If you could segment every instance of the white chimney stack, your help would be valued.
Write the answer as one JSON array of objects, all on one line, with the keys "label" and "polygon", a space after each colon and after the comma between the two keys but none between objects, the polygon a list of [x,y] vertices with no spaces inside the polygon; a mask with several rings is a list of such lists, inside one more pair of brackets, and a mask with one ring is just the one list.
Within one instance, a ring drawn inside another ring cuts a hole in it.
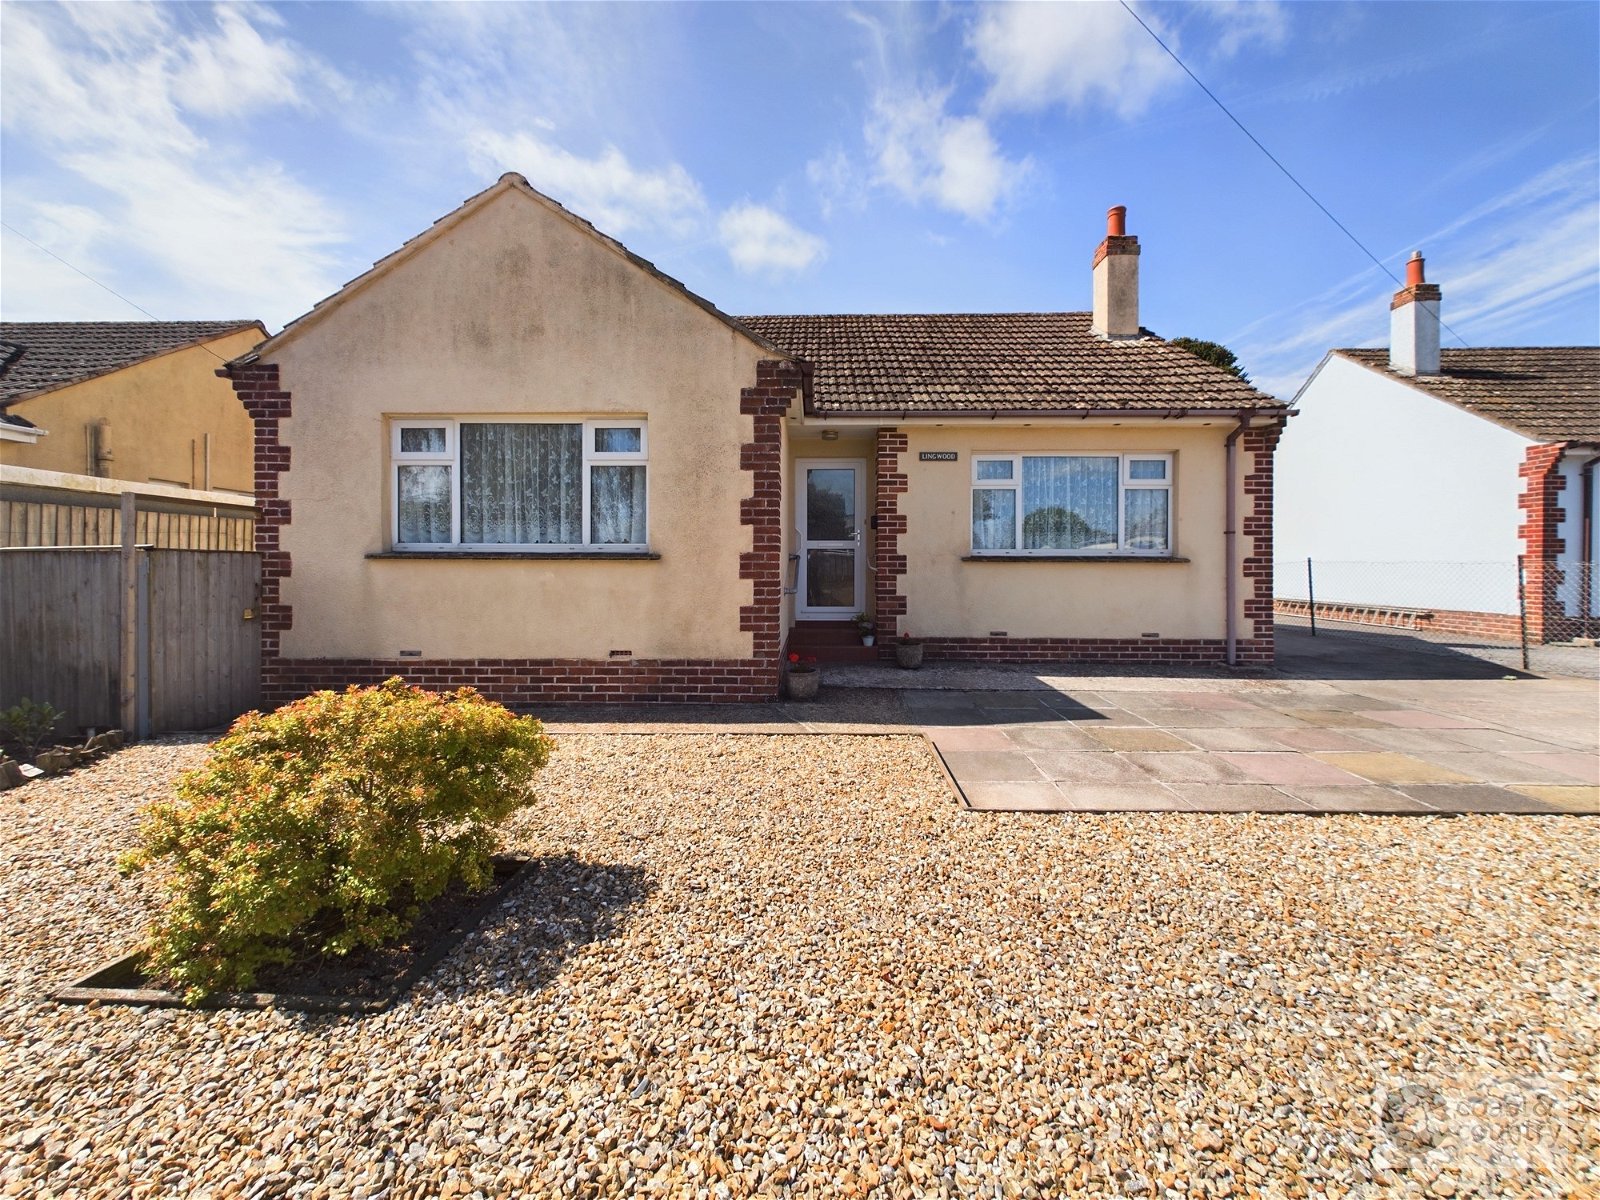
[{"label": "white chimney stack", "polygon": [[1137,237],[1125,235],[1125,206],[1115,206],[1108,210],[1107,235],[1096,251],[1093,260],[1093,292],[1092,333],[1108,339],[1137,338],[1141,332],[1139,316],[1139,245]]},{"label": "white chimney stack", "polygon": [[1442,293],[1438,285],[1424,282],[1424,259],[1418,250],[1413,253],[1407,264],[1406,286],[1394,295],[1391,305],[1391,330],[1390,365],[1392,370],[1405,375],[1438,375],[1440,370],[1440,331],[1439,310]]}]

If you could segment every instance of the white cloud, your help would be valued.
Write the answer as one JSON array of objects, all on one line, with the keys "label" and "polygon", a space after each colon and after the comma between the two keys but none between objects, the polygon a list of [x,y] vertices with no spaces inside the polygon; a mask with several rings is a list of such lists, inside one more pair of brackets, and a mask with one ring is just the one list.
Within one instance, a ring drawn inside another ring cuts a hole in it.
[{"label": "white cloud", "polygon": [[707,205],[699,185],[684,167],[674,162],[657,169],[636,168],[616,146],[608,146],[593,158],[576,155],[543,136],[527,132],[509,134],[480,128],[467,136],[466,143],[473,168],[488,176],[514,170],[523,174],[536,189],[546,193],[607,234],[621,236],[641,230],[659,231],[681,238],[693,236],[705,218]]},{"label": "white cloud", "polygon": [[720,238],[736,268],[747,273],[801,271],[826,255],[826,244],[821,238],[801,230],[780,214],[767,207],[746,203],[732,207],[723,214],[718,224]]},{"label": "white cloud", "polygon": [[[1020,4],[1006,3],[985,8],[971,31],[969,41],[976,58],[991,80],[985,103],[986,111],[1036,111],[1059,103],[1072,108],[1100,107],[1128,120],[1142,114],[1160,94],[1186,80],[1180,67],[1119,3]],[[1279,45],[1286,36],[1286,18],[1279,4],[1231,1],[1186,7],[1182,16],[1207,24],[1209,57],[1227,59],[1251,44]],[[1179,31],[1144,8],[1139,15],[1174,51],[1179,51]]]},{"label": "white cloud", "polygon": [[914,201],[929,200],[943,208],[976,220],[987,219],[1032,168],[1028,160],[1010,160],[1003,154],[987,123],[979,116],[954,116],[947,111],[948,91],[913,91],[894,94],[883,92],[876,97],[866,129],[866,138],[877,164],[877,179]]},{"label": "white cloud", "polygon": [[[1182,77],[1178,66],[1117,3],[1004,4],[985,9],[971,33],[971,44],[978,61],[992,79],[987,101],[992,108],[1030,111],[1061,103],[1074,107],[1096,103],[1126,118],[1140,115],[1158,93]],[[1171,35],[1155,17],[1144,17],[1163,38]]]},{"label": "white cloud", "polygon": [[823,218],[830,218],[837,209],[857,210],[864,206],[867,186],[849,157],[841,147],[834,145],[828,152],[809,161],[806,165],[807,180],[812,184]]},{"label": "white cloud", "polygon": [[[8,179],[7,219],[28,235],[161,317],[259,317],[276,323],[293,317],[331,289],[342,224],[327,202],[272,160],[214,149],[194,122],[204,118],[240,118],[275,108],[308,104],[311,91],[339,86],[337,73],[274,32],[278,17],[256,8],[220,8],[210,12],[215,24],[193,29],[184,10],[152,5],[92,5],[64,8],[11,4],[5,19],[4,119],[8,132],[50,161],[54,170]],[[67,268],[36,251],[8,256],[3,303],[9,317],[135,316],[125,305],[112,315],[99,289],[86,290]],[[61,171],[87,184],[63,204]]]}]

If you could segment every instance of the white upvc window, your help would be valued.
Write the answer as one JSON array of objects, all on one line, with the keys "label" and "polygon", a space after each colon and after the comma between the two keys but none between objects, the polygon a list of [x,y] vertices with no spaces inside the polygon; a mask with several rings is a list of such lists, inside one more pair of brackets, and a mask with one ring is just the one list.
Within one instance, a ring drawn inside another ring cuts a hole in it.
[{"label": "white upvc window", "polygon": [[390,422],[392,543],[399,550],[641,551],[648,548],[648,447],[646,422],[636,419],[571,420],[497,417],[492,419],[399,418]]},{"label": "white upvc window", "polygon": [[971,548],[975,555],[1037,556],[1146,554],[1156,556],[1171,554],[1173,455],[1160,453],[1014,454],[975,454],[973,458]]}]

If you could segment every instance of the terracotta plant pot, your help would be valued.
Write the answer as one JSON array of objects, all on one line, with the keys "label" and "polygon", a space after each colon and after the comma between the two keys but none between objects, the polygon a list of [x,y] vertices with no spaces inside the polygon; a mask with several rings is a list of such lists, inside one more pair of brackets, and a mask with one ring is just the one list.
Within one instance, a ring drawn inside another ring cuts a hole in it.
[{"label": "terracotta plant pot", "polygon": [[921,642],[902,642],[897,643],[895,647],[896,659],[899,666],[904,669],[913,670],[920,668],[923,661],[924,647]]},{"label": "terracotta plant pot", "polygon": [[819,692],[821,676],[817,669],[807,669],[791,668],[786,677],[786,690],[789,698],[795,700],[808,700],[815,699]]}]

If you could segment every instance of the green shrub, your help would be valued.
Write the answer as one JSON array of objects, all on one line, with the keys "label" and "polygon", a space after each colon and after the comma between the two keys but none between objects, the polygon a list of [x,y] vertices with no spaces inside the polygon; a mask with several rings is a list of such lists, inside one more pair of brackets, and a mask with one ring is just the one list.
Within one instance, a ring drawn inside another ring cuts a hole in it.
[{"label": "green shrub", "polygon": [[181,985],[191,1003],[218,989],[249,989],[262,965],[291,962],[307,952],[337,955],[397,938],[414,922],[417,908],[458,879],[475,891],[489,886],[498,825],[532,800],[531,783],[553,746],[537,719],[519,718],[470,689],[432,694],[393,678],[376,687],[319,692],[269,714],[247,713],[216,743],[208,763],[180,778],[176,799],[147,809],[138,848],[121,859],[124,872],[157,865],[165,902],[151,930],[147,960],[153,972]]},{"label": "green shrub", "polygon": [[17,743],[29,758],[36,756],[65,714],[48,703],[37,703],[24,696],[17,705],[0,711],[0,731]]}]

